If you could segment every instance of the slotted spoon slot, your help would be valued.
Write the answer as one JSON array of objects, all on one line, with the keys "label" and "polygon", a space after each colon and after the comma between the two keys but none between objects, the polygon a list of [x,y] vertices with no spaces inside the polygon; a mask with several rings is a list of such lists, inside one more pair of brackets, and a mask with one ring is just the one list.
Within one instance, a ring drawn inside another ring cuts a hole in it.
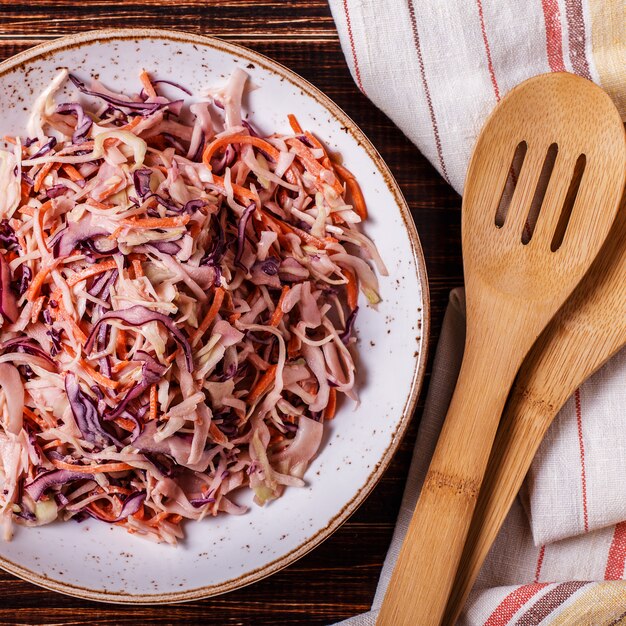
[{"label": "slotted spoon slot", "polygon": [[570,219],[586,166],[586,154],[580,154],[574,167],[573,175],[563,205],[559,219],[552,240],[550,248],[552,252],[555,252],[561,247]]},{"label": "slotted spoon slot", "polygon": [[558,144],[552,143],[548,148],[539,179],[524,228],[521,236],[521,240],[524,245],[528,244],[532,238],[535,228],[544,200],[548,186],[554,167],[558,153]]},{"label": "slotted spoon slot", "polygon": [[500,228],[504,226],[511,202],[520,174],[528,148],[526,141],[521,141],[516,147],[512,158],[511,165],[501,195],[495,217],[495,223],[496,227]]}]

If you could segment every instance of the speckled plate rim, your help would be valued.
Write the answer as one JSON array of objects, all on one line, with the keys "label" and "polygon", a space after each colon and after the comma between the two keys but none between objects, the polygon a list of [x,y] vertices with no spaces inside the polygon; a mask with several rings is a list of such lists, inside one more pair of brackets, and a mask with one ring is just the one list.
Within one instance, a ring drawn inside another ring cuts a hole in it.
[{"label": "speckled plate rim", "polygon": [[410,390],[402,411],[402,415],[390,444],[358,492],[326,526],[305,540],[301,545],[269,563],[223,583],[170,593],[132,595],[125,593],[105,592],[57,581],[37,573],[0,556],[0,568],[27,581],[50,590],[83,599],[120,604],[167,604],[207,598],[235,590],[263,579],[288,566],[318,546],[342,525],[358,508],[372,491],[388,466],[405,433],[416,405],[424,379],[428,352],[430,324],[430,297],[425,262],[420,240],[405,199],[393,175],[376,149],[356,123],[324,93],[296,73],[270,58],[242,46],[211,37],[172,30],[156,29],[131,28],[95,30],[63,37],[40,44],[11,57],[0,64],[0,77],[26,63],[42,59],[60,50],[80,47],[85,44],[106,40],[161,39],[210,47],[257,64],[289,81],[320,104],[337,120],[342,124],[366,152],[382,175],[399,209],[410,243],[422,297],[422,329],[420,347],[415,363]]}]

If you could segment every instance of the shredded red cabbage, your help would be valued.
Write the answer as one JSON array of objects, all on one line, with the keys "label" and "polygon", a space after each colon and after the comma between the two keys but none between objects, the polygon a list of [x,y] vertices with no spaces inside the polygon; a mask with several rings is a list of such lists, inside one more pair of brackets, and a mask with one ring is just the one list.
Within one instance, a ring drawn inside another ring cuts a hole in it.
[{"label": "shredded red cabbage", "polygon": [[46,491],[51,488],[56,486],[65,485],[69,483],[81,480],[88,480],[93,478],[92,474],[78,472],[74,472],[69,470],[53,470],[40,473],[35,479],[24,485],[24,489],[34,501],[39,501]]}]

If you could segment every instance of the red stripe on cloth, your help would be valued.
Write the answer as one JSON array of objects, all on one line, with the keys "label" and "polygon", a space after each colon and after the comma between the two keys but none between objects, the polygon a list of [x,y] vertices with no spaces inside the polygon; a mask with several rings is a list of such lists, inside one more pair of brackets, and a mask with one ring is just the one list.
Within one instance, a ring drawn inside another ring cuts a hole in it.
[{"label": "red stripe on cloth", "polygon": [[535,583],[520,586],[507,595],[495,609],[483,626],[506,626],[515,613],[534,596],[541,590],[546,587],[548,583]]},{"label": "red stripe on cloth", "polygon": [[488,69],[493,87],[496,100],[498,103],[500,100],[500,94],[498,84],[496,78],[491,55],[491,51],[487,35],[482,4],[482,0],[476,0],[479,14],[481,30],[488,63]]},{"label": "red stripe on cloth", "polygon": [[580,396],[580,392],[578,388],[575,392],[575,403],[580,454],[581,466],[582,503],[583,507],[583,513],[584,529],[585,533],[589,531],[588,518],[587,499],[585,457],[585,452],[582,428],[582,414]]},{"label": "red stripe on cloth", "polygon": [[535,583],[539,582],[539,579],[544,559],[546,546],[542,545],[539,551],[534,580]]},{"label": "red stripe on cloth", "polygon": [[569,33],[568,36],[570,61],[571,61],[574,72],[586,78],[591,80],[590,70],[586,56],[586,38],[585,27],[582,4],[582,0],[566,0],[566,15]]},{"label": "red stripe on cloth", "polygon": [[558,4],[558,0],[542,0],[542,4],[546,31],[546,48],[548,61],[551,71],[556,72],[565,72],[565,68],[563,56],[561,18]]},{"label": "red stripe on cloth", "polygon": [[437,150],[438,159],[443,176],[446,182],[450,183],[449,175],[443,158],[443,154],[437,122],[430,92],[426,75],[419,37],[413,0],[408,0],[408,6],[410,17],[413,37],[420,70],[420,75],[426,98]]},{"label": "red stripe on cloth", "polygon": [[349,40],[352,53],[356,79],[357,84],[360,90],[365,93],[362,82],[356,51],[350,15],[348,5],[348,0],[343,0],[343,6],[345,14]]},{"label": "red stripe on cloth", "polygon": [[626,522],[622,522],[616,525],[612,542],[609,551],[604,578],[606,580],[619,580],[623,579],[626,560]]}]

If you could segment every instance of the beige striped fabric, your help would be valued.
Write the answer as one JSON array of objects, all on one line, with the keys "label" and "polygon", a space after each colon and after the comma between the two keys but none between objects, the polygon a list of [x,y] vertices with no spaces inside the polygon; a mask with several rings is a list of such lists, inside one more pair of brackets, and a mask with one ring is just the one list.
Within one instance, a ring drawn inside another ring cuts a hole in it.
[{"label": "beige striped fabric", "polygon": [[610,94],[626,121],[626,2],[620,0],[329,0],[347,62],[358,87],[397,124],[456,190],[462,191],[469,156],[478,131],[495,104],[514,86],[529,77],[549,71],[569,71],[595,81]]},{"label": "beige striped fabric", "polygon": [[[550,71],[571,71],[602,85],[626,120],[626,0],[329,0],[346,59],[358,87],[403,130],[453,187],[461,193],[472,145],[488,113],[510,89],[530,76]],[[560,413],[535,459],[531,472],[483,568],[459,623],[463,626],[547,625],[604,626],[626,623],[626,351],[622,352],[576,392]],[[373,626],[419,492],[455,382],[462,350],[464,321],[462,292],[453,292],[436,356],[432,380],[402,506],[371,611],[344,622],[353,626]]]}]

